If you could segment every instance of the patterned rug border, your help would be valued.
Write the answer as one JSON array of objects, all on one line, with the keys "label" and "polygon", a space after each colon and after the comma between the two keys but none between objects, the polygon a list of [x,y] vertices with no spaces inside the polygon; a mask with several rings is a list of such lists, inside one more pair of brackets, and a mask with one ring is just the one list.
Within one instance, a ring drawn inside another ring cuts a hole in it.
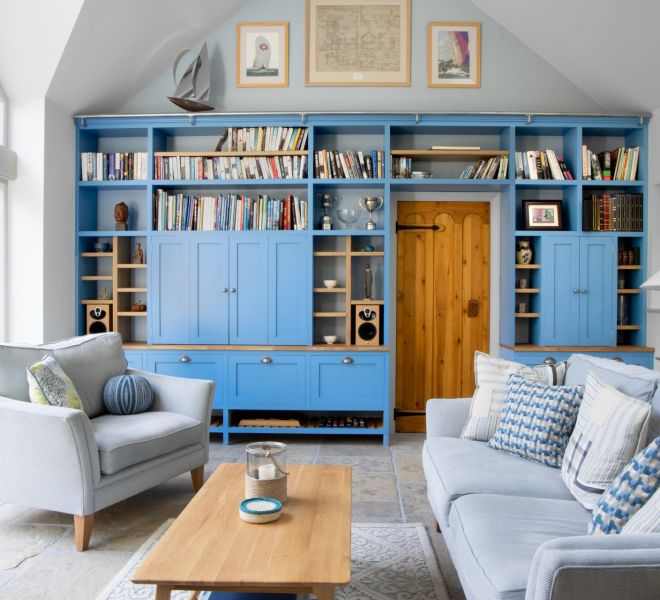
[{"label": "patterned rug border", "polygon": [[[426,527],[420,523],[352,523],[352,528],[365,529],[376,528],[409,529],[415,529],[426,561],[426,566],[431,578],[435,593],[438,600],[448,599],[446,587]],[[113,600],[112,593],[122,581],[128,578],[130,574],[144,559],[149,551],[176,519],[170,518],[163,523],[133,554],[126,563],[96,598],[96,600]],[[172,600],[188,599],[191,593],[187,591],[173,591]]]}]

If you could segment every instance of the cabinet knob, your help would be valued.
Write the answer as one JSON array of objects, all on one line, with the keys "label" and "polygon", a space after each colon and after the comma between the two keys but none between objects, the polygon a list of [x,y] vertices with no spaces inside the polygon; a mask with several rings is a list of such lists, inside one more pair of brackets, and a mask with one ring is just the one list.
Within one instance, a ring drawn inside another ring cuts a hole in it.
[{"label": "cabinet knob", "polygon": [[546,357],[543,362],[547,365],[555,365],[556,363],[556,359],[555,361],[554,357]]},{"label": "cabinet knob", "polygon": [[582,288],[581,292],[582,294],[586,294],[588,293],[588,289],[586,288]]},{"label": "cabinet knob", "polygon": [[272,363],[272,358],[267,356],[262,358],[261,358],[260,362],[264,364],[268,364]]},{"label": "cabinet knob", "polygon": [[579,289],[577,288],[573,288],[572,292],[575,294],[578,294],[579,293]]},{"label": "cabinet knob", "polygon": [[353,358],[349,357],[344,357],[341,362],[343,363],[341,364],[348,365],[353,364],[354,361]]},{"label": "cabinet knob", "polygon": [[189,363],[191,362],[191,358],[190,357],[186,355],[182,355],[179,359],[179,362],[184,363]]},{"label": "cabinet knob", "polygon": [[234,288],[229,288],[229,293],[235,293],[236,291],[236,289]]},{"label": "cabinet knob", "polygon": [[613,360],[617,362],[624,363],[625,361],[620,357],[614,357]]},{"label": "cabinet knob", "polygon": [[228,288],[223,288],[222,287],[221,292],[226,293],[228,292]]}]

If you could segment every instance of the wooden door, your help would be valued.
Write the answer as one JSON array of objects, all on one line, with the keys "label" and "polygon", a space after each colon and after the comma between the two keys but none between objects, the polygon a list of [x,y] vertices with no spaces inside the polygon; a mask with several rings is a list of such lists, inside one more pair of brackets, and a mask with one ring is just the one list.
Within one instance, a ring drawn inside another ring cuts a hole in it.
[{"label": "wooden door", "polygon": [[397,233],[396,426],[397,431],[424,431],[424,414],[426,401],[431,398],[454,398],[470,396],[474,390],[473,354],[476,350],[487,351],[489,347],[489,284],[490,270],[489,203],[464,202],[431,202],[403,201],[398,203]]}]

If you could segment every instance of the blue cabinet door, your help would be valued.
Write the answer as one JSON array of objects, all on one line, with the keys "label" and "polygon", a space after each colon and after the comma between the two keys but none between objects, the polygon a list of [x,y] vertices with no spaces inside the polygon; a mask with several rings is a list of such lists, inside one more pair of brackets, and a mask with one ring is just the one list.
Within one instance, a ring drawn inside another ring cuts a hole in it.
[{"label": "blue cabinet door", "polygon": [[541,271],[541,313],[540,317],[541,333],[541,345],[579,345],[580,265],[580,236],[548,236],[543,241]]},{"label": "blue cabinet door", "polygon": [[309,343],[309,322],[310,288],[309,284],[308,237],[272,235],[269,239],[268,300],[268,343],[275,345],[303,345]]},{"label": "blue cabinet door", "polygon": [[229,244],[229,344],[267,344],[267,314],[268,300],[267,296],[268,252],[268,234],[256,234],[249,233],[231,235]]},{"label": "blue cabinet door", "polygon": [[189,236],[176,234],[154,235],[151,240],[150,295],[152,305],[149,309],[151,326],[151,343],[188,343],[190,335],[190,299],[189,286],[184,283],[188,275],[190,262],[189,258],[190,252]]},{"label": "blue cabinet door", "polygon": [[192,238],[190,262],[191,286],[190,343],[211,344],[227,344],[229,339],[228,322],[229,290],[228,257],[228,242],[226,236],[204,236],[200,238]]},{"label": "blue cabinet door", "polygon": [[615,238],[596,236],[580,238],[580,344],[594,346],[614,345],[616,341],[616,291],[615,287],[616,259],[616,254],[614,250]]}]

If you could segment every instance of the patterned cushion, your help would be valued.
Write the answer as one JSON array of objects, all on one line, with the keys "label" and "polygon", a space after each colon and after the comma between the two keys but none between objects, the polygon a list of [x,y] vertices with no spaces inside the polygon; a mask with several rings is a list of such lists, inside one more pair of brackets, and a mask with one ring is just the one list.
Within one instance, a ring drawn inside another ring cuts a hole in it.
[{"label": "patterned cushion", "polygon": [[621,532],[623,534],[637,534],[660,533],[660,492],[660,486],[647,502],[636,512],[632,516],[624,525]]},{"label": "patterned cushion", "polygon": [[488,441],[496,430],[502,409],[507,383],[510,375],[516,374],[532,381],[549,385],[562,385],[566,369],[566,361],[553,365],[542,365],[531,367],[522,364],[491,356],[481,352],[475,352],[474,363],[475,378],[477,387],[472,399],[469,417],[461,433],[460,438],[484,441]]},{"label": "patterned cushion", "polygon": [[112,378],[105,384],[103,395],[103,401],[106,408],[111,414],[120,415],[135,414],[148,411],[153,402],[153,393],[151,387],[148,382],[144,377],[135,375],[121,375]]},{"label": "patterned cushion", "polygon": [[[660,468],[660,436],[632,459],[601,497],[596,508],[592,514],[589,530],[589,534],[597,534],[620,533],[622,529],[640,510],[656,492],[660,484],[659,474]],[[637,522],[633,524],[632,530],[643,527],[643,523]],[[647,527],[652,518],[647,521]]]},{"label": "patterned cushion", "polygon": [[27,367],[27,377],[29,389],[29,395],[31,402],[39,404],[64,407],[82,410],[82,402],[71,380],[52,356],[45,356],[39,362]]},{"label": "patterned cushion", "polygon": [[587,376],[583,400],[579,410],[575,428],[570,438],[562,464],[562,478],[575,498],[588,509],[594,509],[602,494],[630,460],[645,445],[651,408],[649,403],[628,396],[599,381],[591,372]]},{"label": "patterned cushion", "polygon": [[493,437],[489,440],[488,445],[493,448],[506,451],[543,464],[557,468],[561,466],[562,458],[575,423],[583,392],[582,386],[550,386],[531,382],[518,375],[511,375],[506,390],[504,405],[498,427]]}]

